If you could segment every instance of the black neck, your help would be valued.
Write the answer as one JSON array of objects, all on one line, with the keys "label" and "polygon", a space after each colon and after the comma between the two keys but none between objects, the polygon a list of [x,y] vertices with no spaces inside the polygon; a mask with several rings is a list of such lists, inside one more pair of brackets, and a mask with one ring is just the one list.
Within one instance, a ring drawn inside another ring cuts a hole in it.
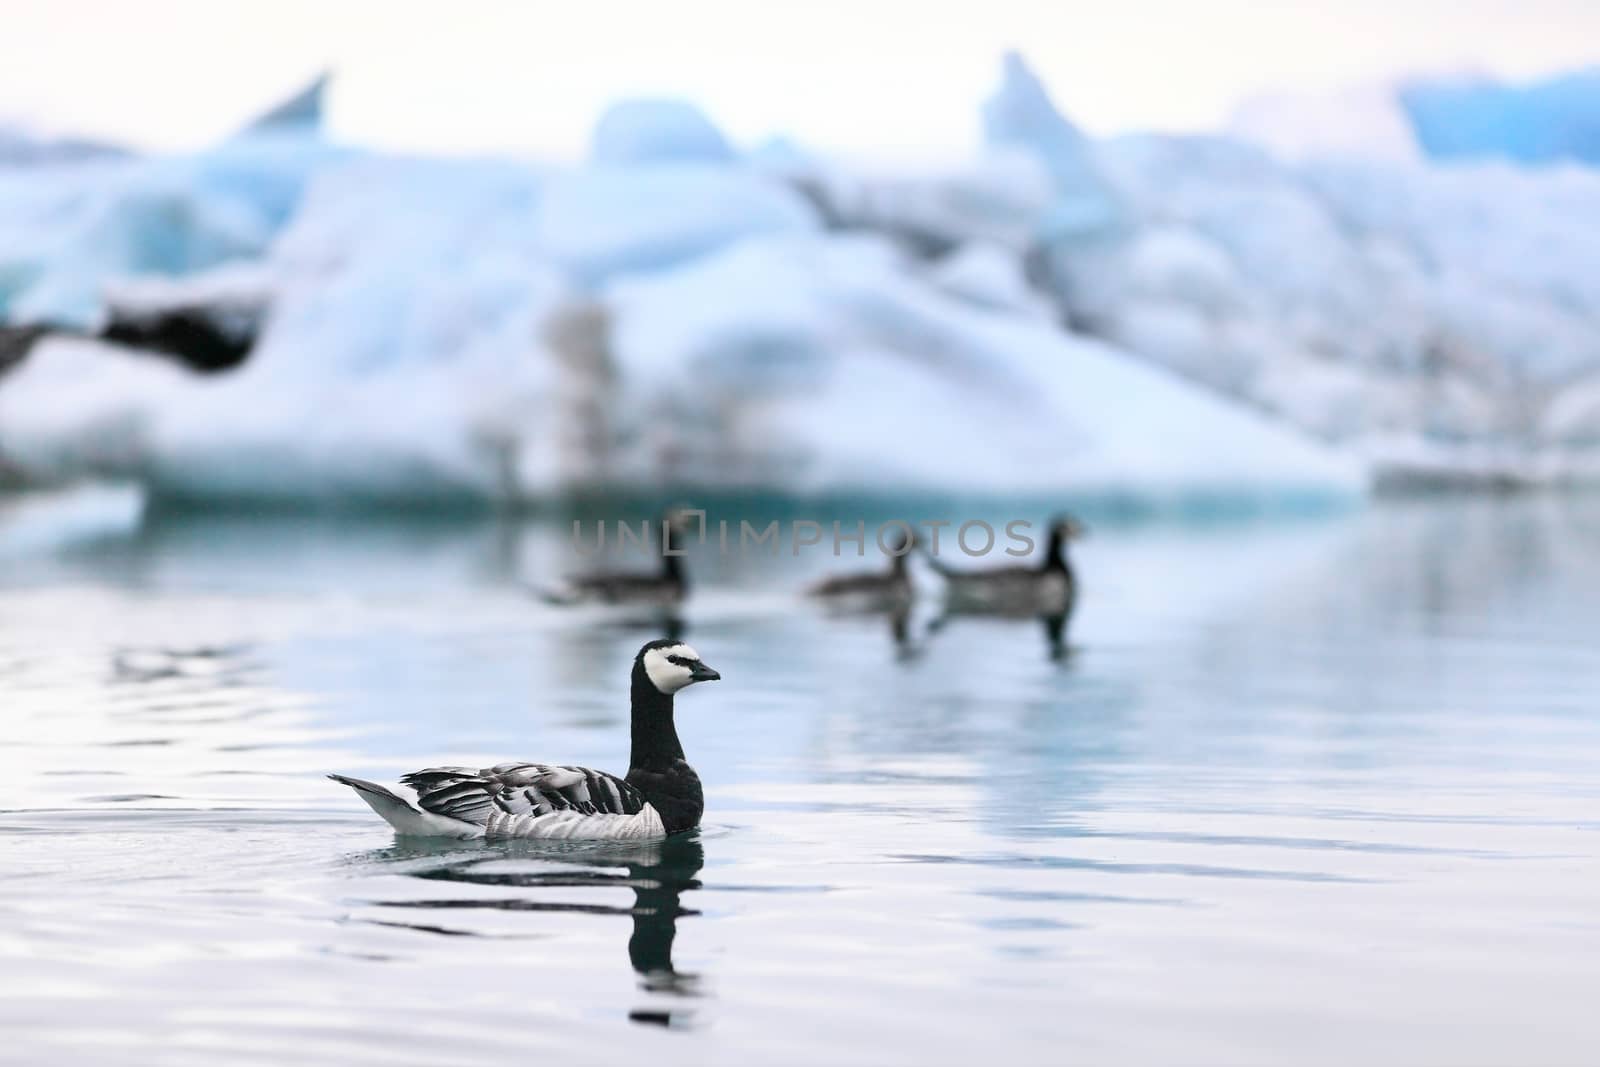
[{"label": "black neck", "polygon": [[630,769],[661,769],[685,758],[675,727],[673,697],[658,690],[650,681],[641,662],[634,665],[631,687],[631,729],[632,747]]},{"label": "black neck", "polygon": [[662,577],[681,586],[685,584],[681,555],[673,553],[674,529],[669,522],[664,521],[661,525],[662,547]]},{"label": "black neck", "polygon": [[1066,538],[1063,530],[1058,527],[1052,530],[1045,556],[1041,569],[1045,571],[1065,571],[1069,569],[1066,556]]},{"label": "black neck", "polygon": [[680,555],[667,553],[666,549],[670,546],[664,544],[662,561],[662,576],[669,580],[682,584],[684,580],[684,574]]},{"label": "black neck", "polygon": [[891,557],[890,574],[895,577],[903,577],[907,574],[909,551],[905,551]]}]

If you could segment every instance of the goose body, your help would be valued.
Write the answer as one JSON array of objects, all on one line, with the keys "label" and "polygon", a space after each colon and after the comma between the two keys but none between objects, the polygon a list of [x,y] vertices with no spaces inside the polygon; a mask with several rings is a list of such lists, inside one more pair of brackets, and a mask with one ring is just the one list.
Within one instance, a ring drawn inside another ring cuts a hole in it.
[{"label": "goose body", "polygon": [[674,693],[696,682],[721,678],[689,646],[666,638],[646,644],[635,658],[631,685],[632,756],[625,777],[578,766],[509,761],[484,769],[444,766],[423,769],[403,776],[399,782],[415,799],[376,783],[341,775],[328,776],[352,788],[402,836],[566,840],[641,840],[659,838],[697,827],[704,809],[701,782],[686,760],[673,721]]},{"label": "goose body", "polygon": [[659,570],[643,572],[598,572],[567,577],[559,586],[541,592],[546,602],[559,605],[590,603],[668,608],[678,605],[686,598],[689,585],[681,554],[669,552],[671,535],[687,529],[687,516],[675,510],[662,519],[663,548]]},{"label": "goose body", "polygon": [[969,614],[1000,614],[1056,616],[1070,615],[1075,605],[1077,590],[1076,576],[1067,555],[1066,542],[1081,535],[1082,527],[1076,520],[1063,517],[1052,524],[1045,555],[1039,563],[969,571],[953,570],[935,558],[932,565],[946,580],[946,604],[952,612]]},{"label": "goose body", "polygon": [[565,606],[586,603],[671,607],[680,604],[687,595],[687,584],[679,556],[664,556],[662,568],[656,573],[597,573],[567,577],[560,586],[543,591],[546,602]]},{"label": "goose body", "polygon": [[827,603],[834,608],[867,612],[903,609],[912,602],[913,590],[908,568],[908,559],[912,544],[908,538],[901,537],[891,553],[891,561],[887,570],[833,576],[817,581],[806,589],[807,595]]}]

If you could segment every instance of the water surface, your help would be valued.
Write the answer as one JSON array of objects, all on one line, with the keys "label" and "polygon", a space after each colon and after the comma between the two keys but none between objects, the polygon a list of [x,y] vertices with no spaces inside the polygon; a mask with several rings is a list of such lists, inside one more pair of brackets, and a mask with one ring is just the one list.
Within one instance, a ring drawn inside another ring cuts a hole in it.
[{"label": "water surface", "polygon": [[884,619],[828,617],[793,594],[829,557],[690,561],[705,579],[683,621],[687,637],[726,678],[680,698],[679,728],[709,791],[704,829],[652,849],[402,844],[325,770],[386,779],[427,763],[484,764],[515,757],[626,768],[627,665],[658,621],[545,608],[527,590],[570,565],[565,528],[548,523],[143,518],[111,502],[0,510],[0,1058],[28,1064],[75,1056],[125,1063],[439,1063],[480,1056],[678,1063],[1591,1063],[1600,1037],[1592,1000],[1600,973],[1600,668],[1594,623],[1600,588],[1600,507],[1558,499],[1389,506],[1308,520],[1100,523],[1078,553],[1087,593],[1061,657],[1035,622],[955,619],[931,632],[922,612],[900,641]]}]

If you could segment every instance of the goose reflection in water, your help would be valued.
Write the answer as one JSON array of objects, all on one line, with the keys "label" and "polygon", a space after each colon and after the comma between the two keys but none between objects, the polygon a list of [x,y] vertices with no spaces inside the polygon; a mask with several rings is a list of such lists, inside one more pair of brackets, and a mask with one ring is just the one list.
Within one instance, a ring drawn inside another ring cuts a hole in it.
[{"label": "goose reflection in water", "polygon": [[[672,957],[678,918],[700,914],[681,905],[682,893],[701,888],[698,875],[704,864],[704,849],[696,830],[682,835],[645,843],[492,843],[463,847],[460,842],[399,840],[391,847],[351,856],[352,862],[371,867],[408,864],[431,858],[438,862],[404,869],[405,875],[433,883],[445,882],[531,890],[628,887],[635,893],[632,907],[544,900],[533,895],[501,898],[430,898],[374,901],[379,907],[405,909],[490,909],[535,912],[575,912],[631,916],[632,930],[627,944],[628,960],[640,979],[640,988],[652,995],[691,998],[701,995],[699,975],[677,971]],[[692,1010],[655,1004],[629,1011],[630,1020],[648,1025],[685,1027],[693,1024]],[[456,937],[473,931],[424,922],[376,920],[379,924]],[[550,864],[549,869],[505,870],[505,860],[525,860]]]},{"label": "goose reflection in water", "polygon": [[929,638],[943,631],[953,619],[970,619],[1012,621],[1035,621],[1042,629],[1045,638],[1048,658],[1053,662],[1064,663],[1071,662],[1075,649],[1067,640],[1071,614],[1063,612],[1038,614],[1029,611],[979,610],[947,609],[929,625]]}]

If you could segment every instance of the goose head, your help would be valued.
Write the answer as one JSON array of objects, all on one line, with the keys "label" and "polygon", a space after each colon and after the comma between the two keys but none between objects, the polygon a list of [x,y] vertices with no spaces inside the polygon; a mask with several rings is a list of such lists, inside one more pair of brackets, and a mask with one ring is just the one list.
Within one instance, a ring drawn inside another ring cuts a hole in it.
[{"label": "goose head", "polygon": [[651,641],[642,647],[636,658],[636,664],[654,688],[663,694],[671,695],[695,683],[720,680],[720,673],[705,664],[690,645],[668,638]]},{"label": "goose head", "polygon": [[[660,532],[664,558],[670,561],[676,556],[681,556],[689,534],[704,522],[704,513],[694,511],[682,506],[676,506],[666,510],[662,515]],[[704,529],[701,525],[701,539],[704,540]]]},{"label": "goose head", "polygon": [[1051,531],[1053,536],[1058,537],[1064,542],[1079,540],[1086,536],[1088,531],[1085,525],[1073,516],[1062,514],[1052,520]]},{"label": "goose head", "polygon": [[694,528],[698,523],[703,521],[703,512],[696,511],[684,506],[675,506],[666,510],[662,516],[662,524],[670,533],[677,534],[686,532]]},{"label": "goose head", "polygon": [[907,572],[910,554],[921,546],[914,533],[902,527],[896,530],[887,547],[887,551],[891,558],[891,572],[901,576]]}]

